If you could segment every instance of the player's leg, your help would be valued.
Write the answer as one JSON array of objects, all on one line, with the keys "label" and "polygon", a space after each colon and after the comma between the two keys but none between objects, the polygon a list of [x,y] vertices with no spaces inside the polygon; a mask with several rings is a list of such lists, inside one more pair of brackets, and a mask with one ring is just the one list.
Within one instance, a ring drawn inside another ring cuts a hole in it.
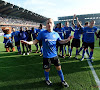
[{"label": "player's leg", "polygon": [[78,56],[78,47],[76,47],[76,52],[75,59],[78,59],[77,54]]},{"label": "player's leg", "polygon": [[85,51],[86,51],[88,47],[88,43],[84,42],[84,48],[82,54],[82,58],[79,60],[82,61],[84,60]]},{"label": "player's leg", "polygon": [[100,46],[100,37],[99,39],[99,48]]},{"label": "player's leg", "polygon": [[90,62],[94,63],[93,62],[92,59],[93,55],[94,45],[94,43],[89,43],[90,49],[91,47],[90,56],[89,55]]},{"label": "player's leg", "polygon": [[16,51],[13,44],[14,43],[10,43],[10,48],[11,46],[12,51]]},{"label": "player's leg", "polygon": [[27,51],[27,55],[29,55],[28,45],[26,43],[25,46]]},{"label": "player's leg", "polygon": [[43,69],[45,69],[44,72],[45,77],[46,81],[46,84],[49,86],[53,85],[52,84],[52,83],[49,79],[49,74],[51,63],[49,58],[43,58]]},{"label": "player's leg", "polygon": [[25,45],[26,44],[22,43],[23,53],[24,56],[25,54]]},{"label": "player's leg", "polygon": [[31,45],[28,45],[29,51],[30,54],[32,52]]},{"label": "player's leg", "polygon": [[59,57],[54,57],[51,61],[55,66],[59,76],[61,79],[62,84],[66,87],[68,87],[70,86],[66,83],[68,82],[65,82],[63,73],[61,67],[60,62],[58,58]]},{"label": "player's leg", "polygon": [[71,44],[70,55],[69,57],[73,56],[72,55],[72,51],[74,46],[75,40],[76,39],[73,39]]},{"label": "player's leg", "polygon": [[38,50],[38,44],[35,44],[36,48],[36,52],[34,53],[38,53],[39,48]]},{"label": "player's leg", "polygon": [[55,66],[59,76],[61,79],[62,86],[63,84],[65,87],[69,87],[69,86],[65,80],[64,81],[64,76],[62,71],[61,66]]}]

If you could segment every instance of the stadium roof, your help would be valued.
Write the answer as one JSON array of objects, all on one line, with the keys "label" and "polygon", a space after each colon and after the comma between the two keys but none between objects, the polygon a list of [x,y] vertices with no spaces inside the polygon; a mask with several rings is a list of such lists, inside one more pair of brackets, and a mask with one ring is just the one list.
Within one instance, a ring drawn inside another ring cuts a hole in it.
[{"label": "stadium roof", "polygon": [[28,10],[17,6],[9,3],[2,0],[0,0],[0,14],[3,15],[11,16],[16,17],[23,18],[24,19],[33,21],[38,23],[42,23],[46,21],[47,19],[47,18],[43,16]]}]

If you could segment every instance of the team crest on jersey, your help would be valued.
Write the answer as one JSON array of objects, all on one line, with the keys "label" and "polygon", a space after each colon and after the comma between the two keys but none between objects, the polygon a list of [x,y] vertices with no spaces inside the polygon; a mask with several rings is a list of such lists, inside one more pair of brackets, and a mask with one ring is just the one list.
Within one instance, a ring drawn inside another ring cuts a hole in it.
[{"label": "team crest on jersey", "polygon": [[53,35],[53,39],[54,38],[57,36]]}]

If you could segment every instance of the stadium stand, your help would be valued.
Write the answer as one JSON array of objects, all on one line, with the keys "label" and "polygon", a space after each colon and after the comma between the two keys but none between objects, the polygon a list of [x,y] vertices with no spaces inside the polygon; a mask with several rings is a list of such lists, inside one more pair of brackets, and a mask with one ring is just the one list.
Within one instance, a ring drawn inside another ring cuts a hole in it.
[{"label": "stadium stand", "polygon": [[[100,29],[100,13],[97,13],[93,14],[89,14],[77,15],[77,16],[84,26],[84,23],[87,21],[91,21],[92,19],[96,21],[96,25],[94,26],[98,26],[96,27]],[[68,20],[71,25],[73,18],[73,16],[64,16],[62,17],[58,17],[58,21],[55,21],[55,25],[56,24],[60,22],[64,24],[65,24],[66,20],[67,22]],[[75,21],[76,23],[76,18]]]},{"label": "stadium stand", "polygon": [[[10,26],[15,26],[16,28],[20,26],[26,26],[31,27],[35,26],[33,27],[38,27],[41,22],[43,24],[47,19],[48,18],[43,16],[28,10],[17,6],[9,3],[2,0],[0,0],[0,26],[5,26],[3,25]],[[2,32],[1,28],[0,31],[1,32]]]}]

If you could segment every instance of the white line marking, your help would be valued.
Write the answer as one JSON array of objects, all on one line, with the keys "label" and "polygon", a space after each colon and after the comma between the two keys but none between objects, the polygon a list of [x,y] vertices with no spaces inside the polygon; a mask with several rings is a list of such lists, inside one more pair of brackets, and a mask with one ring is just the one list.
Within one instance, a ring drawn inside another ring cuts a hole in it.
[{"label": "white line marking", "polygon": [[87,54],[85,52],[85,55],[87,59],[87,61],[91,70],[94,77],[95,81],[98,86],[99,90],[100,90],[100,81],[92,65],[88,58]]},{"label": "white line marking", "polygon": [[93,47],[96,48],[100,48],[100,47]]}]

